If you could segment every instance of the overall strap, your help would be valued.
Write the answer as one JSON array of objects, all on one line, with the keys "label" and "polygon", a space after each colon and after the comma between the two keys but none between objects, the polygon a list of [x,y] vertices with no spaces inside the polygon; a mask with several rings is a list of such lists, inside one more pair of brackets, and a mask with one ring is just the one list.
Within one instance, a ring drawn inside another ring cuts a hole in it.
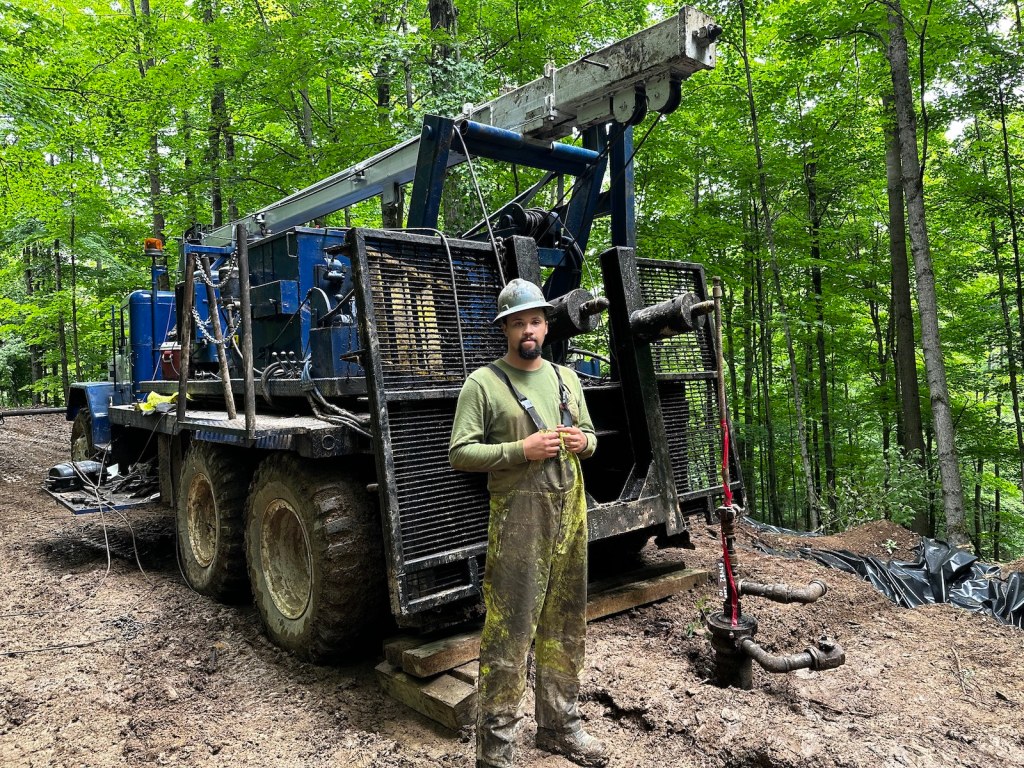
[{"label": "overall strap", "polygon": [[569,391],[563,381],[558,369],[558,365],[552,364],[559,385],[560,397],[560,408],[561,422],[562,426],[570,427],[573,426],[573,419],[569,405]]},{"label": "overall strap", "polygon": [[493,362],[487,364],[487,367],[493,371],[498,378],[504,381],[525,412],[529,415],[537,430],[545,430],[547,428],[532,402],[516,388],[506,373],[498,366]]},{"label": "overall strap", "polygon": [[[547,428],[532,402],[516,388],[506,373],[498,366],[494,362],[486,364],[508,387],[514,396],[529,416],[538,430],[543,430]],[[569,390],[564,383],[556,365],[552,365],[559,386],[560,398],[560,406],[561,426],[573,427],[573,419],[569,405]]]}]

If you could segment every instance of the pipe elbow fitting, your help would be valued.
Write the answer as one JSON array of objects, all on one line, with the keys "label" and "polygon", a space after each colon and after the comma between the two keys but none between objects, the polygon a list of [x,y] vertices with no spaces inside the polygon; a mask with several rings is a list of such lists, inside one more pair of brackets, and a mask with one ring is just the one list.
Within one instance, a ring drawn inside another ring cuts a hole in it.
[{"label": "pipe elbow fitting", "polygon": [[813,661],[810,668],[815,671],[822,671],[834,669],[844,665],[846,659],[844,650],[839,643],[822,640],[815,646],[808,647],[804,652],[811,656]]},{"label": "pipe elbow fitting", "polygon": [[744,638],[740,643],[740,650],[767,671],[776,674],[785,673],[801,669],[810,669],[814,671],[824,671],[838,668],[845,663],[845,652],[838,643],[822,640],[815,646],[810,646],[800,653],[788,655],[772,655],[750,638]]}]

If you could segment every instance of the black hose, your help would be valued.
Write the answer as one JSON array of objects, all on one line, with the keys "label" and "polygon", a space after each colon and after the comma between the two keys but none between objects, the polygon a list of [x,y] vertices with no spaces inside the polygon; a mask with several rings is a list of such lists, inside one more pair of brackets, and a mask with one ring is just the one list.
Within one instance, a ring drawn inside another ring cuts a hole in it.
[{"label": "black hose", "polygon": [[827,591],[827,586],[823,581],[813,580],[804,588],[794,588],[784,584],[765,584],[745,580],[741,580],[738,585],[739,594],[762,597],[780,603],[801,603],[806,604],[815,602],[825,595]]}]

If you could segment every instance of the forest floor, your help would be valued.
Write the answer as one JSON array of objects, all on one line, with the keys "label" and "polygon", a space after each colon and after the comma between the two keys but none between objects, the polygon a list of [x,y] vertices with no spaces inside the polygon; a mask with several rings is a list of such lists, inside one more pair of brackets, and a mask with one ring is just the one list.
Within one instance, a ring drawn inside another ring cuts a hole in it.
[{"label": "forest floor", "polygon": [[[473,766],[471,735],[455,735],[381,694],[374,677],[375,657],[324,668],[299,662],[264,639],[254,608],[220,606],[189,591],[178,570],[171,513],[161,508],[129,512],[128,522],[114,515],[73,517],[38,489],[48,467],[65,459],[69,428],[60,416],[9,418],[0,431],[0,766],[120,766],[124,765],[442,767]],[[743,527],[738,542],[740,576],[801,586],[816,577],[829,583],[828,595],[814,606],[782,605],[747,598],[745,608],[759,620],[758,640],[772,652],[797,653],[823,635],[838,639],[846,649],[846,665],[834,671],[770,676],[755,666],[753,691],[722,689],[712,684],[712,658],[699,613],[719,603],[712,585],[590,624],[582,698],[587,727],[613,747],[612,766],[1024,766],[1024,632],[947,605],[899,609],[858,578],[808,562],[760,554],[753,549],[755,534]],[[879,556],[910,560],[916,537],[890,523],[878,522],[813,543]],[[719,544],[716,532],[698,523],[693,530],[697,550],[670,552],[689,566],[713,570]],[[520,734],[519,765],[552,768],[571,765],[532,747],[533,723],[529,716]],[[787,543],[784,537],[760,536],[772,547]]]}]

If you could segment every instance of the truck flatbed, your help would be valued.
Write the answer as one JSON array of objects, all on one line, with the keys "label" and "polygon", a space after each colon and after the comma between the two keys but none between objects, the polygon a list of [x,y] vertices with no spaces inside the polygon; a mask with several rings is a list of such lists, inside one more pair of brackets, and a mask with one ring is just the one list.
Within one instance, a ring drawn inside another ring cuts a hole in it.
[{"label": "truck flatbed", "polygon": [[247,437],[245,419],[240,415],[232,421],[223,410],[188,409],[185,418],[179,422],[175,412],[148,414],[132,406],[111,406],[108,411],[111,424],[149,430],[156,434],[175,435],[184,430],[192,431],[194,437],[201,440],[274,450],[293,450],[304,456],[321,457],[366,452],[370,450],[370,441],[347,428],[321,420],[309,415],[289,415],[256,413],[252,438]]}]

